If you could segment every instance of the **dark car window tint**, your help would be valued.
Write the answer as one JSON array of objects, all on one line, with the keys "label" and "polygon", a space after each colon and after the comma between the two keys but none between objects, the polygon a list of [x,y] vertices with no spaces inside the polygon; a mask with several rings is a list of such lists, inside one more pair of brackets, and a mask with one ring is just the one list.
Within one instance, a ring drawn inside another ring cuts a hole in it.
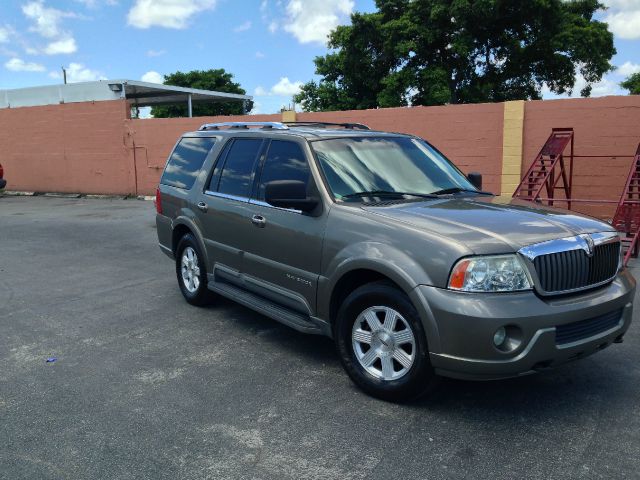
[{"label": "dark car window tint", "polygon": [[207,190],[212,192],[217,190],[218,183],[220,178],[220,171],[221,171],[228,152],[233,142],[234,141],[228,141],[224,146],[217,158],[210,178]]},{"label": "dark car window tint", "polygon": [[262,144],[262,140],[258,139],[239,139],[234,142],[230,150],[221,174],[218,190],[218,192],[231,195],[243,197],[248,197],[250,193],[252,174],[257,156]]},{"label": "dark car window tint", "polygon": [[294,180],[301,181],[308,185],[310,174],[309,166],[302,149],[298,143],[286,141],[275,140],[271,142],[267,156],[265,160],[260,179],[258,195],[258,199],[264,200],[265,184],[272,181],[281,180]]},{"label": "dark car window tint", "polygon": [[207,156],[216,140],[215,138],[199,137],[201,138],[184,138],[180,140],[169,160],[161,179],[160,183],[184,189],[190,189],[193,185],[198,174]]}]

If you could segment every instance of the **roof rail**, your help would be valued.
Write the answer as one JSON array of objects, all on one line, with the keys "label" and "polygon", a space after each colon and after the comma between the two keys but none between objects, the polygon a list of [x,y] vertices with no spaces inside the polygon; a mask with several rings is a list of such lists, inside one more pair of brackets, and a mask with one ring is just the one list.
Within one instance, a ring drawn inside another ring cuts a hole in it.
[{"label": "roof rail", "polygon": [[369,126],[359,123],[351,123],[329,122],[303,121],[297,121],[293,122],[283,122],[286,126],[301,127],[323,127],[321,128],[332,126],[338,127],[342,127],[346,129],[370,130]]},{"label": "roof rail", "polygon": [[222,127],[227,127],[231,129],[248,129],[251,127],[259,127],[264,129],[268,129],[287,130],[288,126],[280,122],[222,122],[218,123],[211,123],[203,124],[199,129],[200,131],[207,130],[218,130]]}]

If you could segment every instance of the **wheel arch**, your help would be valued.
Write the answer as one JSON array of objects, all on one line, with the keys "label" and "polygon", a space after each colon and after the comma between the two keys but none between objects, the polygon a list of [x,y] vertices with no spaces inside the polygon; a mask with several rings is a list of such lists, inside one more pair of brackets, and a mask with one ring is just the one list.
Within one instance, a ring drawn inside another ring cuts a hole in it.
[{"label": "wheel arch", "polygon": [[190,219],[184,217],[174,220],[172,227],[172,244],[171,246],[174,256],[176,256],[176,250],[181,238],[187,234],[193,235],[196,240],[205,264],[208,268],[209,264],[206,246],[204,239],[200,233],[199,229],[196,226]]}]

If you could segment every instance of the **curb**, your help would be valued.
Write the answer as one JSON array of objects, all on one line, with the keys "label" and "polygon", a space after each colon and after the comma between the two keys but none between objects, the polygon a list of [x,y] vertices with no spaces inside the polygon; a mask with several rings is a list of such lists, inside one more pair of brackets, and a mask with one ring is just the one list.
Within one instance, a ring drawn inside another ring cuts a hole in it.
[{"label": "curb", "polygon": [[0,197],[5,196],[9,197],[13,196],[17,197],[22,196],[27,196],[31,197],[36,196],[55,198],[80,199],[80,198],[93,199],[116,199],[127,200],[132,199],[144,201],[151,201],[155,200],[155,196],[133,195],[119,195],[97,194],[66,193],[50,192],[39,192],[17,191],[0,191]]}]

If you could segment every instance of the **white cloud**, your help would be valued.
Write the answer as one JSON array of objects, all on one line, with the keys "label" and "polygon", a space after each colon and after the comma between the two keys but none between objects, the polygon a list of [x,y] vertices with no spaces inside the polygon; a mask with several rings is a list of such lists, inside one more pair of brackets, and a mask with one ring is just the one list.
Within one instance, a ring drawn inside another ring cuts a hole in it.
[{"label": "white cloud", "polygon": [[250,114],[258,114],[263,113],[262,109],[262,105],[261,102],[255,101],[254,100],[252,111],[251,109]]},{"label": "white cloud", "polygon": [[[22,10],[24,14],[32,23],[29,30],[38,34],[49,41],[46,47],[41,52],[48,55],[65,54],[73,53],[78,49],[73,35],[68,31],[63,29],[61,24],[64,18],[76,18],[79,16],[72,12],[66,12],[45,6],[44,0],[34,0],[22,6]],[[36,52],[36,49],[29,47],[29,51]]]},{"label": "white cloud", "polygon": [[146,55],[149,57],[158,57],[163,55],[167,52],[164,50],[155,50],[151,49],[147,51]]},{"label": "white cloud", "polygon": [[260,51],[256,51],[255,56],[256,58],[260,59],[265,57],[265,54]]},{"label": "white cloud", "polygon": [[187,27],[192,16],[200,12],[212,9],[216,6],[217,0],[136,0],[127,17],[128,24],[134,27],[144,29],[155,26],[176,29],[183,29]]},{"label": "white cloud", "polygon": [[252,26],[252,22],[247,20],[248,21],[246,21],[239,25],[234,28],[233,31],[237,33],[249,30]]},{"label": "white cloud", "polygon": [[151,107],[139,107],[138,112],[138,118],[142,119],[146,119],[153,118],[151,114]]},{"label": "white cloud", "polygon": [[286,77],[281,77],[278,83],[275,84],[271,89],[271,93],[274,95],[288,96],[292,96],[299,93],[300,89],[302,85],[302,82],[292,82]]},{"label": "white cloud", "polygon": [[62,19],[66,17],[76,17],[76,13],[66,12],[45,6],[43,0],[36,0],[23,5],[22,10],[25,16],[31,20],[34,24],[28,29],[37,33],[46,38],[54,38],[59,37],[65,34],[61,27]]},{"label": "white cloud", "polygon": [[74,0],[78,3],[82,3],[85,7],[90,8],[96,8],[102,5],[103,4],[109,6],[114,6],[118,4],[118,0]]},{"label": "white cloud", "polygon": [[286,77],[281,77],[280,80],[267,91],[264,87],[260,86],[256,87],[254,91],[254,96],[283,96],[290,97],[298,93],[302,85],[302,82],[292,82]]},{"label": "white cloud", "polygon": [[71,37],[49,43],[43,50],[43,54],[44,53],[48,55],[65,54],[69,54],[73,53],[77,51],[77,46],[74,38]]},{"label": "white cloud", "polygon": [[275,21],[271,21],[268,26],[268,29],[270,33],[275,33],[278,29],[278,23]]},{"label": "white cloud", "polygon": [[45,67],[43,65],[31,62],[26,62],[19,58],[12,58],[5,63],[5,66],[8,70],[16,72],[40,72],[45,71]]},{"label": "white cloud", "polygon": [[155,71],[149,71],[142,75],[141,80],[145,82],[155,83],[159,84],[163,84],[164,80],[164,76],[159,73]]},{"label": "white cloud", "polygon": [[627,61],[622,65],[617,68],[616,73],[626,78],[632,74],[640,72],[640,64],[635,64],[631,62]]},{"label": "white cloud", "polygon": [[[591,97],[598,97],[614,95],[623,95],[624,93],[619,86],[619,82],[612,79],[610,75],[604,77],[601,81],[592,85]],[[586,82],[581,74],[576,74],[576,81],[573,89],[571,95],[567,94],[558,95],[550,91],[546,85],[543,86],[542,95],[544,99],[571,98],[579,98],[581,90],[586,86]]]},{"label": "white cloud", "polygon": [[286,22],[284,26],[284,30],[290,33],[301,43],[313,43],[326,44],[328,34],[340,24],[347,21],[354,8],[354,0],[289,0],[286,9]]},{"label": "white cloud", "polygon": [[[106,78],[102,72],[90,69],[79,63],[72,62],[66,70],[67,80],[68,83],[86,82],[100,80],[106,80]],[[49,72],[49,76],[56,79],[62,79],[62,73],[57,71]]]},{"label": "white cloud", "polygon": [[606,0],[603,2],[608,9],[604,19],[609,25],[610,29],[616,37],[627,39],[636,39],[640,38],[640,0]]},{"label": "white cloud", "polygon": [[8,43],[11,35],[12,34],[12,30],[7,26],[3,27],[0,26],[0,43]]}]

